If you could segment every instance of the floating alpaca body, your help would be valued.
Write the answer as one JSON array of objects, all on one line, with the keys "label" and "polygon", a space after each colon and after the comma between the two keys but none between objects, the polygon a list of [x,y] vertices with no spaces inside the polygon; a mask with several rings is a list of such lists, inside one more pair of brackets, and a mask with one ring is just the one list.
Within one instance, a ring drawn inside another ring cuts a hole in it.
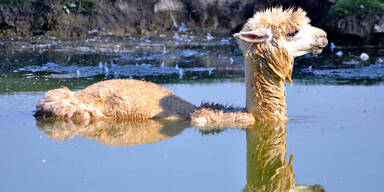
[{"label": "floating alpaca body", "polygon": [[280,8],[272,8],[255,14],[244,26],[241,32],[235,34],[234,37],[238,38],[240,46],[243,51],[245,63],[246,103],[246,110],[227,111],[222,107],[205,106],[197,107],[178,97],[172,92],[152,83],[136,80],[112,80],[100,82],[90,86],[85,89],[75,93],[66,88],[57,89],[49,91],[37,106],[36,117],[63,119],[69,118],[76,119],[103,119],[107,118],[118,119],[154,119],[158,118],[173,119],[190,119],[194,122],[204,124],[214,122],[251,124],[257,121],[280,120],[286,120],[286,100],[285,83],[287,78],[291,84],[291,78],[294,58],[308,53],[319,54],[327,44],[326,34],[323,30],[311,26],[305,12],[300,9],[295,10],[289,9],[284,11]]},{"label": "floating alpaca body", "polygon": [[43,99],[37,105],[36,116],[45,118],[64,119],[77,119],[81,120],[92,119],[157,119],[187,119],[195,109],[195,106],[185,101],[177,96],[172,92],[153,83],[137,80],[125,79],[127,80],[111,80],[99,82],[77,92],[71,92],[67,87],[48,91]]}]

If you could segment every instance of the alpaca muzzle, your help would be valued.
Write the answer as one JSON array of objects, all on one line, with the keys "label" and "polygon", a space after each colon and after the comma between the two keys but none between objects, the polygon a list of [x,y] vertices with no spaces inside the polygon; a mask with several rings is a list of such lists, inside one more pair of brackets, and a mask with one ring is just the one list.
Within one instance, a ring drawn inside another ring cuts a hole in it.
[{"label": "alpaca muzzle", "polygon": [[322,30],[321,29],[319,33],[315,35],[316,37],[316,41],[312,46],[311,53],[314,54],[320,54],[322,52],[323,48],[327,46],[328,45],[327,34]]}]

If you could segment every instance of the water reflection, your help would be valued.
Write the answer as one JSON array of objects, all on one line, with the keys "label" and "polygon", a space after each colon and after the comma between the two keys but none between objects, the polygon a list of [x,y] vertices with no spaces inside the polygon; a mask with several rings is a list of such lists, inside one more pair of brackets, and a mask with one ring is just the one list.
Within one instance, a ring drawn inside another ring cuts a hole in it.
[{"label": "water reflection", "polygon": [[292,153],[287,164],[287,147],[286,140],[287,130],[286,128],[287,124],[284,120],[280,122],[270,122],[258,123],[247,129],[246,128],[247,150],[247,183],[243,191],[246,192],[267,192],[274,191],[278,192],[285,191],[297,191],[316,192],[325,191],[323,187],[319,185],[309,186],[301,185],[297,185],[295,181],[295,173],[292,164],[293,157]]},{"label": "water reflection", "polygon": [[137,121],[94,121],[85,123],[83,122],[78,122],[70,120],[61,120],[57,121],[49,120],[37,120],[37,127],[49,137],[56,140],[64,140],[72,138],[77,135],[90,139],[93,139],[98,141],[105,145],[112,146],[123,146],[145,144],[153,143],[168,139],[181,133],[186,128],[190,126],[189,121],[171,121],[165,120],[157,121],[153,120]]},{"label": "water reflection", "polygon": [[[240,128],[246,132],[247,150],[247,172],[246,174],[247,182],[243,190],[245,192],[265,192],[274,191],[278,192],[285,191],[320,192],[325,191],[323,187],[319,185],[315,185],[309,186],[296,184],[293,166],[293,155],[291,154],[287,163],[287,145],[286,141],[287,131],[287,122],[283,121],[279,122],[260,122],[251,126],[238,125],[240,126],[230,125],[235,127]],[[37,127],[49,137],[56,140],[64,140],[72,138],[77,135],[90,139],[96,140],[106,145],[113,146],[123,146],[154,143],[176,136],[191,125],[188,121],[150,120],[131,122],[133,121],[108,121],[78,122],[70,120],[57,121],[49,120],[37,120]],[[217,125],[213,125],[206,127],[198,127],[199,131],[205,135],[218,134],[226,130],[229,127]]]},{"label": "water reflection", "polygon": [[[234,126],[241,129],[245,128],[247,145],[247,174],[246,172],[247,183],[243,190],[245,192],[281,192],[285,191],[296,192],[324,192],[325,190],[322,186],[318,185],[309,186],[296,184],[295,179],[295,175],[292,162],[293,158],[292,153],[289,158],[289,162],[287,162],[287,145],[286,141],[287,131],[287,121],[281,121],[279,122],[260,122],[252,126],[236,125]],[[218,134],[228,129],[224,126],[216,125],[209,125],[205,127],[198,127],[201,132],[205,135]]]}]

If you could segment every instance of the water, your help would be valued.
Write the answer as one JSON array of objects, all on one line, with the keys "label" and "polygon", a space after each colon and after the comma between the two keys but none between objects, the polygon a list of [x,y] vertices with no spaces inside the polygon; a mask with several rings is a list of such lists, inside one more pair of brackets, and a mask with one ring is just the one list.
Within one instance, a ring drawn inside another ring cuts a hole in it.
[{"label": "water", "polygon": [[[289,121],[285,124],[258,124],[248,130],[228,127],[209,131],[200,130],[185,121],[175,122],[159,121],[141,122],[102,122],[91,124],[64,122],[37,122],[32,115],[36,104],[47,90],[63,86],[76,90],[101,80],[114,78],[116,71],[121,78],[132,78],[150,80],[170,89],[183,98],[198,106],[202,100],[237,106],[244,106],[245,94],[241,53],[230,39],[213,38],[209,40],[180,35],[181,40],[144,38],[98,39],[85,41],[40,43],[8,42],[0,43],[0,122],[0,171],[0,191],[82,191],[241,191],[259,187],[282,186],[274,183],[292,182],[292,177],[297,184],[329,191],[380,191],[383,178],[384,144],[381,137],[384,133],[383,127],[384,103],[383,64],[375,62],[380,58],[384,58],[383,49],[376,47],[338,47],[332,52],[326,49],[323,55],[302,57],[296,60],[293,87],[287,86],[287,100]],[[370,55],[369,62],[361,62],[357,59],[363,51]],[[260,157],[273,160],[274,165],[266,163],[264,169],[257,165],[264,162]],[[260,185],[260,173],[264,170],[263,177],[270,181]],[[274,173],[281,170],[273,179],[266,169]],[[343,56],[339,57],[334,53],[343,50]],[[184,72],[181,80],[179,68]],[[108,67],[108,75],[104,74]]]}]

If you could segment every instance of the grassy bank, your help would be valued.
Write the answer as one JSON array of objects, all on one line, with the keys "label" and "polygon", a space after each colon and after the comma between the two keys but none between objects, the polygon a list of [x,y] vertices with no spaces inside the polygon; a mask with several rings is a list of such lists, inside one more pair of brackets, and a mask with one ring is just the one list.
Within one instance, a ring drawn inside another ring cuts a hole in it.
[{"label": "grassy bank", "polygon": [[328,13],[328,19],[335,20],[339,19],[344,16],[350,15],[363,16],[373,13],[375,14],[378,13],[384,13],[384,0],[338,0],[335,5],[332,6]]}]

